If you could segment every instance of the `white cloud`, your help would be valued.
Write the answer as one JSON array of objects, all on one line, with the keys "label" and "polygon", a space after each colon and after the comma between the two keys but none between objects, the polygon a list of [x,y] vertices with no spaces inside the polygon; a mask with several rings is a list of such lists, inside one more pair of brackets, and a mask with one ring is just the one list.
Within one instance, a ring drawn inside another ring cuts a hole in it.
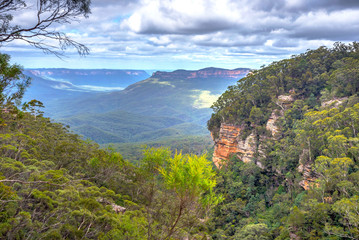
[{"label": "white cloud", "polygon": [[[330,46],[336,41],[342,41],[346,42],[358,40],[359,36],[359,1],[345,0],[278,0],[274,1],[252,0],[126,0],[119,1],[113,0],[93,0],[92,13],[87,20],[82,18],[80,22],[73,22],[68,25],[57,26],[61,30],[67,32],[72,38],[88,46],[93,54],[77,64],[89,63],[93,67],[106,66],[112,68],[125,65],[134,68],[187,68],[215,66],[231,68],[242,67],[258,67],[267,62],[284,58],[311,48],[316,48],[323,44]],[[31,51],[22,43],[14,42],[2,47],[2,51],[8,52],[15,55]],[[30,10],[16,16],[16,21],[21,24],[32,21],[34,12]],[[43,60],[45,67],[50,67],[47,63],[52,61]],[[18,58],[21,64],[27,58]],[[69,51],[70,55],[74,55],[76,51]],[[44,59],[49,57],[45,55]]]}]

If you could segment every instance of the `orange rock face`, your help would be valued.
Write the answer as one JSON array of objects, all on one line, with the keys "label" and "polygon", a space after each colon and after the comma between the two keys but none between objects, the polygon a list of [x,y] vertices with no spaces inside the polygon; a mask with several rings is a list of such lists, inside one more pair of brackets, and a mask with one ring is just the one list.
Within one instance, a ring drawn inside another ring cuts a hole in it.
[{"label": "orange rock face", "polygon": [[223,123],[222,122],[220,130],[219,137],[215,142],[215,147],[214,151],[213,160],[214,163],[219,169],[221,165],[223,165],[225,161],[229,160],[230,155],[238,152],[238,135],[239,137],[241,131],[240,127]]},{"label": "orange rock face", "polygon": [[312,166],[313,162],[308,160],[308,156],[309,152],[308,150],[304,150],[300,157],[300,163],[298,167],[298,172],[302,173],[302,178],[304,179],[300,181],[299,184],[301,186],[306,190],[308,190],[315,185],[318,186],[316,182],[315,182],[317,178],[315,173],[312,169]]},{"label": "orange rock face", "polygon": [[[229,160],[229,159],[232,154],[236,154],[240,160],[246,163],[253,161],[253,157],[256,152],[263,156],[263,152],[260,145],[257,146],[255,137],[253,133],[251,134],[244,140],[240,137],[241,132],[241,128],[239,126],[223,123],[221,125],[218,139],[214,139],[215,143],[215,147],[213,157],[213,161],[217,167],[219,167]],[[273,140],[277,140],[277,136],[280,130],[276,125],[278,118],[282,115],[284,110],[290,106],[295,99],[290,95],[282,95],[277,98],[277,103],[282,109],[281,111],[272,113],[266,125],[266,129],[272,133]],[[256,163],[259,167],[264,168],[262,164],[257,161]]]},{"label": "orange rock face", "polygon": [[252,161],[254,154],[256,150],[256,146],[254,136],[253,134],[249,135],[245,140],[240,140],[241,128],[238,126],[223,123],[222,122],[218,139],[214,139],[215,143],[215,147],[213,157],[213,161],[215,165],[219,168],[228,161],[231,155],[235,154],[242,161],[246,163]]}]

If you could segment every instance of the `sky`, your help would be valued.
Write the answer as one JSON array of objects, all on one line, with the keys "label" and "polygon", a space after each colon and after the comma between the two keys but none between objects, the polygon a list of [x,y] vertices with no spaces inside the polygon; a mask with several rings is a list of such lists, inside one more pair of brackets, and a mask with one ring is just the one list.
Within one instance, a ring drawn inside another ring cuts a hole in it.
[{"label": "sky", "polygon": [[[243,67],[254,68],[304,52],[308,49],[315,49],[321,46],[331,47],[337,41],[347,43],[359,40],[359,0],[92,0],[91,13],[88,18],[82,18],[67,25],[57,26],[57,29],[64,32],[75,40],[84,44],[91,50],[87,57],[79,57],[73,49],[69,49],[63,59],[42,52],[20,41],[14,41],[2,46],[0,51],[11,55],[13,61],[27,68],[73,68],[166,70],[185,69],[193,70],[208,67],[217,67],[231,69]],[[14,23],[30,23],[36,16],[30,8],[14,15]]]}]

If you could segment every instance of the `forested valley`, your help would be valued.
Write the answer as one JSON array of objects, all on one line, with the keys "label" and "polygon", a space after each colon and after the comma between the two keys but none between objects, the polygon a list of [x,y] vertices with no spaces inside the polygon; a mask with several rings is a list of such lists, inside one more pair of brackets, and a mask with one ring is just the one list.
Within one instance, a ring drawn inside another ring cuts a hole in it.
[{"label": "forested valley", "polygon": [[19,66],[9,64],[9,55],[0,55],[1,72],[0,159],[0,239],[179,239],[191,236],[191,238],[204,238],[207,234],[206,222],[209,218],[211,209],[222,200],[221,195],[215,194],[216,178],[209,157],[205,154],[199,156],[172,152],[167,148],[144,148],[140,165],[135,165],[122,158],[121,154],[110,149],[100,149],[98,144],[90,141],[83,141],[81,137],[70,132],[67,127],[43,116],[42,103],[34,99],[21,105],[19,101],[29,83]]},{"label": "forested valley", "polygon": [[[212,106],[214,112],[207,123],[215,144],[213,151],[218,157],[218,144],[223,135],[223,126],[230,126],[239,131],[233,142],[237,145],[243,141],[251,149],[244,154],[233,145],[230,158],[216,158],[216,162],[212,162],[212,153],[190,154],[192,148],[207,149],[192,142],[198,138],[186,138],[187,132],[193,132],[195,124],[185,124],[156,133],[162,136],[181,135],[182,139],[172,144],[178,146],[177,150],[161,147],[142,147],[142,158],[135,162],[123,158],[121,153],[110,147],[105,148],[72,132],[68,127],[42,115],[47,111],[38,99],[22,99],[32,80],[24,74],[25,70],[12,62],[8,54],[0,53],[0,239],[151,239],[155,240],[190,239],[297,240],[301,239],[320,240],[359,239],[359,53],[359,43],[345,44],[338,42],[332,48],[322,47],[253,70],[224,92]],[[71,47],[81,55],[87,55],[91,49],[69,37],[78,34],[77,30],[62,28],[64,24],[85,19],[91,14],[90,0],[42,1],[13,0],[0,2],[0,48],[11,41],[15,47],[22,41],[39,50],[60,57]],[[193,118],[193,112],[201,113],[193,121],[203,123],[201,96],[213,97],[208,89],[191,89],[185,97],[169,82],[153,78],[144,82],[152,95],[159,86],[174,94],[165,98],[146,99],[142,93],[143,102],[151,105],[171,100],[175,106],[184,100],[197,110],[186,115],[171,108],[160,108],[162,112],[182,118]],[[123,99],[122,107],[134,110],[125,91],[118,95],[114,94],[98,108],[104,111],[116,100]],[[211,45],[202,35],[203,28],[200,33],[192,38],[199,44],[194,46]],[[144,135],[127,134],[139,145],[145,136],[152,140],[150,130]],[[156,28],[153,33],[189,34],[192,30],[181,27],[179,32],[167,32]],[[35,17],[30,23],[23,24],[26,13],[30,8]],[[152,37],[146,41],[159,45],[171,40]],[[185,73],[190,77],[175,80],[184,85],[194,72],[180,70],[175,73]],[[134,19],[128,15],[116,18],[109,26],[122,21]],[[153,111],[148,107],[137,103],[137,111]],[[145,34],[136,24],[138,32],[131,32],[127,37]],[[108,138],[123,141],[107,129]],[[83,111],[93,110],[93,105],[83,103]],[[141,56],[135,47],[122,49]],[[92,133],[102,140],[101,131],[95,128]],[[80,110],[70,100],[72,114]],[[113,116],[124,117],[124,111],[114,112]],[[98,104],[103,98],[97,97],[91,101]],[[212,87],[205,76],[202,83]],[[158,125],[158,118],[151,119],[154,126]],[[138,87],[138,83],[128,89],[127,93]],[[197,94],[197,102],[193,101],[193,93]],[[91,127],[81,125],[85,132]],[[155,45],[147,45],[142,49],[149,49]],[[153,141],[153,145],[167,145]],[[138,154],[138,146],[131,145]],[[230,24],[226,22],[222,27],[228,28]],[[156,76],[168,74],[160,71]],[[207,57],[202,50],[200,57]],[[127,151],[131,146],[122,145]],[[271,40],[264,43],[276,44]],[[212,19],[203,23],[213,23]]]},{"label": "forested valley", "polygon": [[[355,42],[348,45],[337,43],[331,48],[322,47],[269,65],[253,71],[234,86],[229,87],[213,106],[214,113],[207,124],[214,138],[218,137],[222,122],[237,125],[243,129],[240,137],[245,138],[251,134],[255,136],[256,150],[250,163],[243,163],[240,154],[235,154],[218,168],[211,163],[211,155],[181,154],[180,150],[173,152],[166,148],[144,148],[142,159],[136,164],[129,162],[111,148],[103,149],[93,142],[83,140],[64,126],[42,116],[44,110],[41,102],[34,100],[21,104],[20,100],[30,81],[23,75],[21,67],[9,64],[9,55],[1,54],[0,181],[0,239],[254,239],[359,239],[359,165],[358,161],[359,145],[359,63],[359,44]],[[273,112],[279,116],[276,122],[278,131],[274,137],[264,126]],[[294,100],[285,106],[278,103],[278,96],[290,96]]]}]

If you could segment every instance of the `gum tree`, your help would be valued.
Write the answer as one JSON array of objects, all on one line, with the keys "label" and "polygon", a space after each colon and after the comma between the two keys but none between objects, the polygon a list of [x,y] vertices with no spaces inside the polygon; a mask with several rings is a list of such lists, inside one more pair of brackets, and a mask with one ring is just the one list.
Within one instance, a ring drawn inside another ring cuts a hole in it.
[{"label": "gum tree", "polygon": [[[55,27],[75,21],[78,21],[80,17],[87,17],[90,12],[90,6],[91,0],[38,0],[34,1],[28,0],[0,0],[0,47],[6,43],[18,40],[24,41],[33,46],[42,50],[46,53],[50,53],[61,56],[68,47],[75,47],[80,55],[88,54],[89,50],[86,46],[70,38],[64,33],[56,29]],[[25,13],[32,14],[33,19],[30,23],[18,24],[14,23],[15,16]],[[52,42],[57,42],[57,44],[53,44]]]}]

